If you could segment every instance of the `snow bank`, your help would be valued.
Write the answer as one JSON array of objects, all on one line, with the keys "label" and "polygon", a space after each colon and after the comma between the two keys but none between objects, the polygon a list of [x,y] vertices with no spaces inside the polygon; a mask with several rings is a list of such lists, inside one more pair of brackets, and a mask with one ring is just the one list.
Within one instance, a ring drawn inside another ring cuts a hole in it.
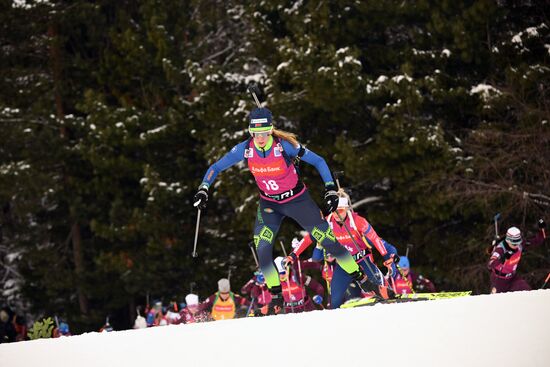
[{"label": "snow bank", "polygon": [[433,366],[550,366],[549,330],[550,320],[550,290],[493,295],[476,296],[444,300],[407,303],[259,318],[255,318],[105,333],[92,333],[60,339],[48,339],[0,345],[0,360],[3,366],[133,366],[252,366],[256,367],[277,366],[372,366],[376,365]]}]

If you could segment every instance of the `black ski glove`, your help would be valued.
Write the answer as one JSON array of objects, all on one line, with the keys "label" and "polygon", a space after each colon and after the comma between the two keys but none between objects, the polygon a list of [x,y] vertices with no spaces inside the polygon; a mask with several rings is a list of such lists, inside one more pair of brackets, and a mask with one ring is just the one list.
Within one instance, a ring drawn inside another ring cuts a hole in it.
[{"label": "black ski glove", "polygon": [[333,212],[337,209],[338,203],[339,198],[337,194],[336,187],[334,184],[330,184],[325,186],[325,193],[324,197],[326,205],[326,210],[329,214]]},{"label": "black ski glove", "polygon": [[198,191],[195,195],[193,201],[193,206],[199,209],[199,210],[203,210],[206,208],[208,199],[208,190],[207,188],[203,186],[204,187],[200,187]]},{"label": "black ski glove", "polygon": [[396,253],[393,257],[394,263],[395,264],[397,265],[398,264],[400,260],[400,256]]},{"label": "black ski glove", "polygon": [[542,218],[538,220],[538,225],[539,229],[546,229],[546,224],[545,222]]}]

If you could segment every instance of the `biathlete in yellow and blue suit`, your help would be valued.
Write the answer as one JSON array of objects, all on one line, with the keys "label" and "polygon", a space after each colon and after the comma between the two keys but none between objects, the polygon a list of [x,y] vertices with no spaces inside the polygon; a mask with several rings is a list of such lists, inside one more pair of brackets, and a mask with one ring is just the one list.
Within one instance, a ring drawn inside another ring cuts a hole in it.
[{"label": "biathlete in yellow and blue suit", "polygon": [[337,240],[316,203],[312,200],[306,187],[301,180],[294,162],[297,159],[312,165],[318,170],[325,184],[325,202],[329,213],[337,209],[338,197],[333,179],[325,160],[299,143],[294,134],[275,129],[272,122],[272,112],[266,108],[254,108],[249,115],[249,130],[251,138],[236,145],[224,156],[209,167],[194,198],[194,206],[202,210],[206,207],[209,189],[218,174],[239,162],[245,160],[256,181],[260,196],[254,231],[254,241],[258,255],[259,264],[267,285],[273,296],[274,305],[282,306],[281,285],[277,271],[273,261],[273,244],[282,221],[286,217],[292,218],[337,260],[340,267],[354,279],[360,287],[366,291],[378,291],[378,287],[371,282],[356,263],[350,254]]}]

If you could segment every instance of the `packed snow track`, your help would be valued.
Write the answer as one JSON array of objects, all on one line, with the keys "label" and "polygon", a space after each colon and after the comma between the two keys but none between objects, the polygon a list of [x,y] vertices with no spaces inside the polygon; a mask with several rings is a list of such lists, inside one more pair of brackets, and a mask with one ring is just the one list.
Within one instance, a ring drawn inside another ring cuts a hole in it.
[{"label": "packed snow track", "polygon": [[503,294],[475,296],[452,299],[381,305],[366,307],[214,322],[104,333],[93,333],[57,339],[45,339],[0,345],[0,364],[7,367],[30,366],[130,366],[135,367],[150,366],[252,366],[257,367],[278,366],[370,366],[379,365],[394,366],[513,366],[550,367],[550,289]]}]

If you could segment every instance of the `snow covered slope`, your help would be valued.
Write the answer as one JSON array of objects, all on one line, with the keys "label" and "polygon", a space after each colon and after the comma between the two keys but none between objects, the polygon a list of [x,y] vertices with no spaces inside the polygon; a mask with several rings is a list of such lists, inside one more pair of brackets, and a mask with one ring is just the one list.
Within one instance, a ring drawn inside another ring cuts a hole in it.
[{"label": "snow covered slope", "polygon": [[546,366],[550,366],[550,290],[478,296],[444,300],[406,303],[278,316],[235,320],[105,333],[92,333],[60,339],[48,339],[0,345],[0,365],[8,367],[27,366],[128,366],[135,367],[148,366],[252,366],[256,367],[277,366],[361,366],[381,364],[388,366]]}]

